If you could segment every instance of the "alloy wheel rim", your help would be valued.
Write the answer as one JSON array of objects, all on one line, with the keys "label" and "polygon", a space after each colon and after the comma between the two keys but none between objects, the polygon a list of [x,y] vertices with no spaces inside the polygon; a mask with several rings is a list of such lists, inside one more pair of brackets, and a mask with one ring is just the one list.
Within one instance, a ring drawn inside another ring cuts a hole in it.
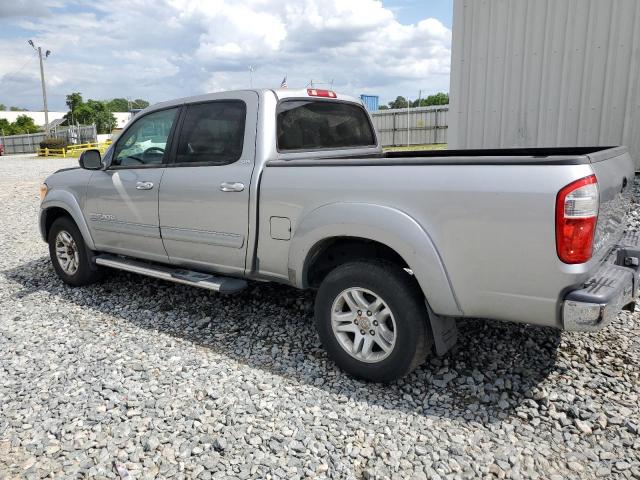
[{"label": "alloy wheel rim", "polygon": [[331,311],[331,322],[333,334],[343,349],[350,355],[360,361],[367,363],[377,363],[383,361],[392,353],[396,341],[397,331],[395,319],[392,312],[385,301],[378,295],[367,289],[359,287],[352,287],[341,292],[334,300]]},{"label": "alloy wheel rim", "polygon": [[55,246],[56,257],[60,266],[65,273],[69,275],[73,275],[77,272],[79,265],[79,254],[77,245],[71,234],[63,230],[56,235]]}]

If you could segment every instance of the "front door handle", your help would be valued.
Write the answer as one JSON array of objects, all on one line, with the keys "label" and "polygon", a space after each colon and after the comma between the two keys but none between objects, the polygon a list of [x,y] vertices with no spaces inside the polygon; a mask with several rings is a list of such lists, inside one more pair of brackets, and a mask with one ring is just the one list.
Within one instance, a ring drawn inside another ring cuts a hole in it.
[{"label": "front door handle", "polygon": [[137,181],[136,188],[138,190],[150,190],[152,189],[154,184],[152,182],[148,182],[140,181],[138,183]]},{"label": "front door handle", "polygon": [[220,190],[224,192],[240,192],[244,190],[245,186],[243,183],[237,182],[224,182],[220,184]]}]

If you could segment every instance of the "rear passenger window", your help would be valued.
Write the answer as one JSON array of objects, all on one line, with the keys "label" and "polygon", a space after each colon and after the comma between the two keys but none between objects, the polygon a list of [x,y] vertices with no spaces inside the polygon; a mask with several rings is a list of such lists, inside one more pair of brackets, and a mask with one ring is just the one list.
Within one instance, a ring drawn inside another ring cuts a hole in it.
[{"label": "rear passenger window", "polygon": [[330,149],[373,146],[376,144],[374,132],[366,113],[359,105],[329,101],[307,100],[288,100],[280,103],[278,107],[277,122],[278,147],[280,151],[295,150]]},{"label": "rear passenger window", "polygon": [[243,148],[246,113],[246,105],[241,101],[219,101],[188,106],[179,138],[176,159],[176,163],[193,164],[204,164],[223,165],[233,163],[241,157]]}]

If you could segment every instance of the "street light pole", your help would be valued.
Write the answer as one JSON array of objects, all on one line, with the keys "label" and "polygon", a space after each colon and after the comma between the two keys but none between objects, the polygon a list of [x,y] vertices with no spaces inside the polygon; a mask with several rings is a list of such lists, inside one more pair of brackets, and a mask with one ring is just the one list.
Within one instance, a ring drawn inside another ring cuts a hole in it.
[{"label": "street light pole", "polygon": [[[38,46],[37,49],[31,39],[27,42],[37,51],[39,57],[41,80],[42,91],[43,99],[43,103],[45,118],[45,134],[48,135],[49,133],[48,107],[46,89],[44,69],[43,62],[43,58],[42,47]],[[44,58],[45,60],[51,53],[48,49],[45,53]]]},{"label": "street light pole", "polygon": [[40,68],[42,89],[44,109],[45,119],[45,134],[49,135],[49,129],[48,110],[45,80],[43,62],[42,52],[42,48],[38,46],[38,52],[40,64]]}]

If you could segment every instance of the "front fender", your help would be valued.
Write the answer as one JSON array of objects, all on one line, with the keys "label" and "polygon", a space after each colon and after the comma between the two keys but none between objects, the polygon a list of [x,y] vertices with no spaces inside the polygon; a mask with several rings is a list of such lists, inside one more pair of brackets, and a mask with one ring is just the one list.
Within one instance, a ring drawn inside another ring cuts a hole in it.
[{"label": "front fender", "polygon": [[44,200],[41,205],[40,212],[40,228],[41,234],[45,242],[47,241],[46,234],[46,225],[47,211],[52,208],[60,208],[68,212],[78,227],[82,235],[86,245],[89,249],[94,250],[95,246],[85,219],[76,197],[68,191],[62,190],[53,190],[48,192]]},{"label": "front fender", "polygon": [[463,314],[442,260],[434,244],[429,235],[414,218],[397,209],[380,205],[364,203],[333,203],[315,209],[301,219],[292,238],[288,262],[289,271],[294,273],[296,286],[306,288],[308,256],[319,242],[336,237],[351,237],[362,238],[382,243],[400,255],[411,269],[419,283],[432,310],[440,315],[458,316]]}]

